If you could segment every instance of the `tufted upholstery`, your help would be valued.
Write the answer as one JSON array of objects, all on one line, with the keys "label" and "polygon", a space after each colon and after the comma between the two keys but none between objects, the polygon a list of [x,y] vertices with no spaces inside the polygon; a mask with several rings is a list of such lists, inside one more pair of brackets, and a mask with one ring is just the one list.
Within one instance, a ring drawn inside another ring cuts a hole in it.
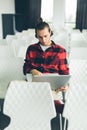
[{"label": "tufted upholstery", "polygon": [[4,104],[4,113],[9,115],[11,118],[11,122],[9,126],[9,127],[6,128],[6,130],[30,130],[50,130],[50,120],[54,117],[56,116],[55,108],[51,91],[49,83],[43,82],[45,83],[38,82],[40,83],[32,82],[34,83],[30,82],[23,81],[17,82],[19,81],[13,81],[15,82],[11,82],[7,92]]}]

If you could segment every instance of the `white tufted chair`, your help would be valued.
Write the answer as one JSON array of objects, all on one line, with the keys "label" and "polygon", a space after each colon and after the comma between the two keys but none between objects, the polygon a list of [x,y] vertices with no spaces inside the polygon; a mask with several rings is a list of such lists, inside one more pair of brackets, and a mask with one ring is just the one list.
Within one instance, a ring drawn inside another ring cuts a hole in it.
[{"label": "white tufted chair", "polygon": [[17,81],[13,81],[11,82],[6,95],[4,105],[4,113],[9,115],[11,117],[11,121],[10,125],[5,129],[8,130],[43,130],[51,130],[50,124],[50,120],[54,117],[56,116],[55,108],[53,99],[50,87],[50,84],[46,82],[42,83],[40,82],[36,83],[36,82]]}]

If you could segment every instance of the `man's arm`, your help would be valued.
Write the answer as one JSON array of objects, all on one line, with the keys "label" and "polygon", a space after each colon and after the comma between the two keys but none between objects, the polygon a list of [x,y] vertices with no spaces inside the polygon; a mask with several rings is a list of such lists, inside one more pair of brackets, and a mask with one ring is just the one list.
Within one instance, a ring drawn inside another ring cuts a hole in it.
[{"label": "man's arm", "polygon": [[42,75],[42,73],[36,69],[31,69],[30,73],[33,75]]}]

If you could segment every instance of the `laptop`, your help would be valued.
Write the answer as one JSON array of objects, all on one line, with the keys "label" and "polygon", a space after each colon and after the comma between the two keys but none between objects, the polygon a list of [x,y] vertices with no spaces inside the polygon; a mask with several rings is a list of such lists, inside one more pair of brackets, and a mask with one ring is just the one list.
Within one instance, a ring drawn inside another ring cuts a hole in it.
[{"label": "laptop", "polygon": [[[32,76],[32,82],[49,82],[51,86],[51,89],[54,90],[55,90],[61,87],[62,86],[67,85],[71,76],[72,75],[65,75],[51,74],[45,74],[41,75],[40,76],[38,75]],[[27,81],[30,81],[31,74],[27,74]]]}]

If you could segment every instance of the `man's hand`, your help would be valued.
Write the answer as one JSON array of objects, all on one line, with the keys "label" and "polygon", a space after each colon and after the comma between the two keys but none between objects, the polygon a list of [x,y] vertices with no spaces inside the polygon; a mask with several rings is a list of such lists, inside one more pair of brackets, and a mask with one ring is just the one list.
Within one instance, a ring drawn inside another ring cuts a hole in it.
[{"label": "man's hand", "polygon": [[62,91],[60,92],[66,92],[69,86],[68,85],[64,85],[66,86],[63,86],[57,89],[56,92]]},{"label": "man's hand", "polygon": [[39,71],[35,69],[33,69],[29,72],[33,75],[41,75],[43,74]]}]

